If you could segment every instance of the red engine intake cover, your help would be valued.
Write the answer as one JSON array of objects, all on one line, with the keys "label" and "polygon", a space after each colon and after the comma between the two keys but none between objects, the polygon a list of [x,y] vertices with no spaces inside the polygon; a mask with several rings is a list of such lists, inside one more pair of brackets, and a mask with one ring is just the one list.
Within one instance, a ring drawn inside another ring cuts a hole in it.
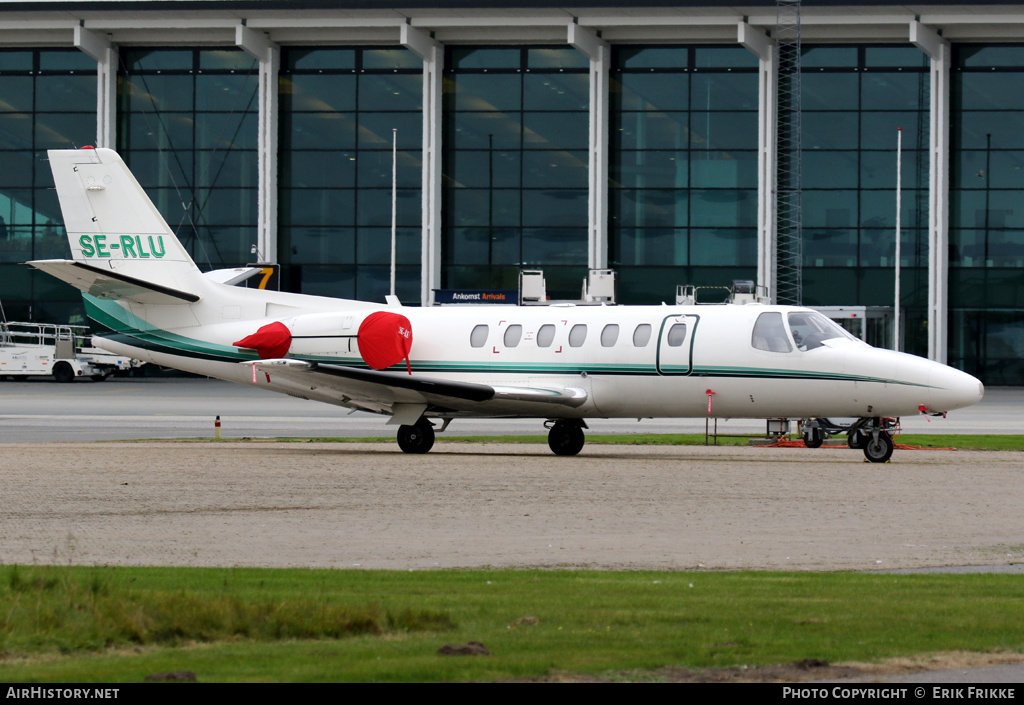
[{"label": "red engine intake cover", "polygon": [[405,359],[407,363],[407,368],[411,375],[411,366],[409,359],[412,342],[411,324],[405,316],[387,311],[378,311],[367,316],[360,325],[358,332],[359,350],[365,362],[373,369],[383,370]]}]

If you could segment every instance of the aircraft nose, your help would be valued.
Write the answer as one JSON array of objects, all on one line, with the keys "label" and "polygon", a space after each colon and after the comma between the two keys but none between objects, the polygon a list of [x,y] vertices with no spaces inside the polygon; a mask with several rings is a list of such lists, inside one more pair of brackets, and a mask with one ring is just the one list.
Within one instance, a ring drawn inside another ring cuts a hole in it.
[{"label": "aircraft nose", "polygon": [[932,371],[931,382],[935,393],[928,407],[935,411],[947,411],[967,407],[980,402],[984,395],[984,387],[981,381],[969,374],[944,365],[939,365]]}]

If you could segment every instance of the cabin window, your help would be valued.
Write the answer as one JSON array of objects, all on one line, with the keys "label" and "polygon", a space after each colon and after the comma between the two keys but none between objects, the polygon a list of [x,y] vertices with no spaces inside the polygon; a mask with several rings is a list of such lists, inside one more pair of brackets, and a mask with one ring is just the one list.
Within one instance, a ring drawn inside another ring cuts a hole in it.
[{"label": "cabin window", "polygon": [[489,329],[488,325],[476,325],[471,332],[470,340],[471,346],[475,348],[480,348],[485,345],[488,337]]},{"label": "cabin window", "polygon": [[552,324],[545,324],[540,327],[537,334],[536,340],[538,347],[550,347],[554,339],[555,333],[555,326]]},{"label": "cabin window", "polygon": [[519,343],[522,337],[522,326],[517,324],[515,325],[509,325],[506,330],[504,336],[504,345],[509,348],[516,347]]},{"label": "cabin window", "polygon": [[686,324],[681,323],[677,323],[672,325],[668,332],[667,339],[668,346],[673,347],[678,347],[682,346],[686,336]]},{"label": "cabin window", "polygon": [[617,341],[619,333],[619,326],[616,324],[608,324],[603,329],[601,335],[601,345],[604,347],[613,347]]},{"label": "cabin window", "polygon": [[752,336],[752,345],[755,349],[786,353],[793,350],[783,323],[782,314],[777,312],[767,312],[760,314],[754,325]]},{"label": "cabin window", "polygon": [[585,341],[587,333],[587,326],[584,324],[577,324],[572,327],[569,334],[569,345],[572,347],[579,347],[583,345]]},{"label": "cabin window", "polygon": [[639,324],[635,329],[633,335],[633,345],[636,347],[646,347],[650,340],[652,331],[652,326],[649,324]]}]

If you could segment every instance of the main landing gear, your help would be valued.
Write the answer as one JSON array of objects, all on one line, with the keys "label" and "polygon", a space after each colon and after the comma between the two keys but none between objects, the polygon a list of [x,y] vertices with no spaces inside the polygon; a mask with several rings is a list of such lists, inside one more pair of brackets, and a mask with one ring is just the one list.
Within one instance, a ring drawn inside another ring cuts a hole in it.
[{"label": "main landing gear", "polygon": [[545,422],[545,427],[549,428],[548,443],[550,448],[556,455],[565,456],[573,456],[578,454],[582,449],[585,443],[585,435],[583,429],[587,428],[585,423],[581,420],[575,419],[561,419],[563,420],[549,421]]},{"label": "main landing gear", "polygon": [[819,448],[827,437],[844,433],[847,435],[847,443],[850,448],[862,450],[867,460],[874,463],[884,463],[892,457],[894,446],[891,433],[895,430],[897,419],[877,418],[862,418],[847,426],[837,424],[826,418],[805,419],[802,424],[802,434],[806,446],[810,448]]},{"label": "main landing gear", "polygon": [[397,441],[400,448],[403,452],[413,454],[425,454],[432,448],[435,438],[433,426],[425,417],[421,417],[414,425],[400,425],[397,435]]}]

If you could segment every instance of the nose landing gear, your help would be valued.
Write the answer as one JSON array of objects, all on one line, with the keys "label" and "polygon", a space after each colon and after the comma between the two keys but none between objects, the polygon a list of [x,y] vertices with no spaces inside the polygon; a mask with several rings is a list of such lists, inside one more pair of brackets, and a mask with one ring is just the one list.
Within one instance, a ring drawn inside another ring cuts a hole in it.
[{"label": "nose landing gear", "polygon": [[863,450],[866,460],[875,463],[884,463],[891,458],[894,448],[892,433],[896,429],[897,419],[881,418],[862,418],[847,426],[837,424],[826,418],[806,419],[802,421],[802,434],[806,447],[818,449],[826,438],[843,433],[847,433],[847,443],[850,448]]}]

